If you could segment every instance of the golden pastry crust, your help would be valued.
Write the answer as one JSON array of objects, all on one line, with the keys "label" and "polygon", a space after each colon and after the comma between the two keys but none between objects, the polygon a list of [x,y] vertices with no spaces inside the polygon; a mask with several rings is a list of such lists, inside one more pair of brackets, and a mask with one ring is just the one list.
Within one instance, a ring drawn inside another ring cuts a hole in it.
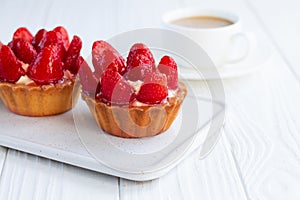
[{"label": "golden pastry crust", "polygon": [[185,84],[179,81],[179,88],[177,92],[175,97],[168,98],[166,102],[161,104],[153,105],[117,105],[110,105],[104,102],[95,100],[95,98],[88,95],[82,92],[82,97],[86,102],[98,125],[100,127],[106,132],[112,135],[125,138],[139,138],[152,136],[157,135],[167,130],[171,125],[175,119],[177,115],[182,103],[184,99],[187,94],[187,90]]},{"label": "golden pastry crust", "polygon": [[53,85],[33,86],[0,82],[0,97],[5,105],[10,111],[20,115],[37,117],[54,115],[62,113],[70,110],[77,101],[80,90],[80,85],[75,82],[75,78],[71,80],[67,80],[62,83],[60,83]]}]

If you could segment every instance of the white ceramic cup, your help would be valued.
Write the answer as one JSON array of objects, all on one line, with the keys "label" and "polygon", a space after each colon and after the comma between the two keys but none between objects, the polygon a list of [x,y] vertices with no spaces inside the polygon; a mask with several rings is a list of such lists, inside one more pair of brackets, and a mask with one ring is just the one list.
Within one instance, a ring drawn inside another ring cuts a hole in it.
[{"label": "white ceramic cup", "polygon": [[[243,31],[242,22],[241,18],[237,15],[231,12],[224,11],[218,10],[204,10],[192,8],[184,8],[186,9],[181,9],[170,11],[166,13],[162,16],[162,21],[165,27],[169,29],[180,33],[187,36],[193,40],[197,43],[204,49],[215,65],[217,67],[221,67],[229,63],[237,63],[241,61],[250,55],[255,45],[255,38],[252,33],[247,33]],[[228,20],[232,22],[232,24],[224,26],[209,28],[195,28],[178,25],[172,23],[176,20],[184,18],[192,17],[196,17],[198,16],[213,17],[220,18]],[[242,42],[245,45],[241,45]]]}]

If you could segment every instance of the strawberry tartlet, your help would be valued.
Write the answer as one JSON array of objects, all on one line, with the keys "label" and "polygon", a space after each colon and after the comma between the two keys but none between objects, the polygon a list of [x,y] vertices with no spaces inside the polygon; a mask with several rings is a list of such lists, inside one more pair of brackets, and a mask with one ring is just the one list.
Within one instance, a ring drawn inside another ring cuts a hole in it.
[{"label": "strawberry tartlet", "polygon": [[76,76],[80,67],[81,63],[83,59],[80,55],[82,45],[82,41],[78,36],[74,36],[70,43],[68,33],[64,27],[59,26],[49,32],[44,29],[39,30],[34,37],[25,27],[18,28],[14,33],[12,41],[6,45],[0,44],[0,97],[7,108],[11,111],[17,114],[27,116],[46,116],[59,114],[71,109],[76,102],[80,89],[79,84],[76,85]]},{"label": "strawberry tartlet", "polygon": [[170,56],[164,56],[156,67],[154,58],[151,52],[147,46],[141,43],[134,44],[131,48],[128,56],[126,62],[120,54],[108,43],[102,40],[94,42],[92,49],[92,62],[94,69],[94,73],[84,60],[79,73],[80,80],[82,87],[82,97],[86,102],[98,125],[101,128],[106,132],[112,135],[125,138],[139,138],[157,135],[165,131],[171,126],[177,115],[183,101],[187,93],[186,87],[183,83],[178,81],[177,64]]}]

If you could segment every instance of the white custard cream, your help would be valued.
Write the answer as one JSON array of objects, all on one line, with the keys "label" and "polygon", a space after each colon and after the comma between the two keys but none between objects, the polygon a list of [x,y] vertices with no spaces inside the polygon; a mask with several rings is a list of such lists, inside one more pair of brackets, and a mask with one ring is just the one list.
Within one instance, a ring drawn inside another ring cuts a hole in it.
[{"label": "white custard cream", "polygon": [[138,93],[142,84],[143,84],[143,82],[139,80],[135,81],[132,81],[128,80],[128,82],[134,89],[136,93]]},{"label": "white custard cream", "polygon": [[[20,78],[16,83],[16,84],[25,85],[29,85],[34,84],[34,81],[31,79],[26,75],[22,76]],[[29,65],[24,63],[22,63],[22,69],[23,67],[24,71],[27,71],[27,69]]]},{"label": "white custard cream", "polygon": [[21,78],[16,82],[16,84],[25,85],[30,85],[34,83],[35,82],[26,75],[23,76],[19,77]]},{"label": "white custard cream", "polygon": [[[17,84],[24,85],[28,85],[32,86],[37,84],[36,83],[26,75],[22,75],[24,76],[21,76],[19,80],[15,83]],[[69,80],[74,79],[74,75],[73,75],[68,71],[70,70],[64,70],[64,75],[61,81],[58,82],[61,83],[68,81],[66,80]],[[30,65],[23,63],[22,64],[22,69],[23,67],[24,71],[27,71],[28,66]]]}]

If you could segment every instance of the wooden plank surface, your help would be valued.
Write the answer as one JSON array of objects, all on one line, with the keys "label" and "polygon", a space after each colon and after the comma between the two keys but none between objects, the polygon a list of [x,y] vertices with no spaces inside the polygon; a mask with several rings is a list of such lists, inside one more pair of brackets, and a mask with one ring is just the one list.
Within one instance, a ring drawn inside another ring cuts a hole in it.
[{"label": "wooden plank surface", "polygon": [[299,36],[300,32],[300,22],[299,24],[300,13],[299,12],[300,2],[296,0],[280,1],[276,1],[266,0],[262,1],[254,0],[253,1],[245,0],[245,1],[248,6],[252,11],[253,15],[258,19],[259,24],[263,27],[265,32],[273,43],[275,47],[280,54],[281,57],[290,68],[300,82],[300,70],[298,66],[300,65],[299,57],[300,47],[300,40]]},{"label": "wooden plank surface", "polygon": [[[231,104],[236,116],[235,118],[238,123],[229,127],[231,131],[224,130],[231,135],[233,145],[238,159],[242,174],[244,180],[251,198],[258,199],[300,199],[300,194],[298,188],[300,187],[299,176],[299,136],[300,124],[297,116],[300,111],[298,103],[300,99],[300,88],[298,74],[299,68],[294,64],[298,61],[292,56],[299,51],[299,46],[292,44],[293,39],[296,43],[299,38],[294,35],[299,24],[287,21],[288,18],[293,18],[292,15],[297,15],[292,7],[296,5],[296,1],[291,0],[289,1],[278,1],[274,2],[268,1],[246,1],[246,4],[252,12],[252,16],[257,19],[257,26],[264,31],[266,38],[271,42],[274,49],[276,50],[269,65],[269,68],[260,73],[257,80],[249,78],[248,84],[241,86],[241,90],[247,88],[253,88],[248,92],[243,92],[243,95],[238,95],[237,88],[233,83],[230,90],[236,92],[227,92],[227,99]],[[245,109],[239,105],[246,104],[251,108],[257,109]],[[233,127],[238,125],[238,129]],[[232,119],[235,117],[231,117],[227,119]]]},{"label": "wooden plank surface", "polygon": [[299,134],[300,124],[298,119],[300,94],[298,78],[300,73],[298,66],[299,43],[298,2],[294,0],[281,1],[259,0],[249,1],[242,0],[182,1],[141,1],[133,0],[129,2],[121,1],[86,1],[82,2],[66,1],[18,1],[2,0],[0,16],[0,40],[5,43],[9,41],[14,30],[20,26],[26,26],[34,32],[43,27],[50,29],[59,24],[65,25],[72,35],[77,34],[82,37],[84,44],[84,52],[86,56],[90,51],[92,41],[99,39],[106,39],[118,33],[142,27],[160,27],[160,16],[164,11],[175,8],[189,6],[198,6],[202,8],[215,8],[232,10],[239,13],[245,20],[246,30],[255,32],[258,37],[269,42],[274,52],[272,59],[264,68],[255,74],[230,80],[224,80],[227,107],[226,122],[221,139],[210,156],[203,160],[198,159],[199,151],[193,154],[175,169],[162,178],[148,182],[135,182],[116,178],[92,172],[49,160],[11,150],[7,152],[5,148],[0,148],[0,167],[1,171],[0,188],[0,199],[70,199],[80,199],[88,197],[92,199],[241,199],[286,199],[293,200],[300,199],[300,158],[300,138]]},{"label": "wooden plank surface", "polygon": [[17,151],[9,149],[2,172],[0,186],[0,199],[79,199],[118,199],[119,197],[118,179],[113,177],[90,171],[64,164]]},{"label": "wooden plank surface", "polygon": [[2,177],[2,171],[6,160],[7,152],[7,148],[0,146],[0,173]]},{"label": "wooden plank surface", "polygon": [[155,180],[147,182],[135,182],[121,179],[120,186],[120,196],[124,199],[133,200],[141,199],[145,200],[156,199],[188,199],[186,200],[195,199],[215,200],[230,199],[241,199],[239,200],[247,199],[247,192],[244,187],[243,182],[240,178],[239,172],[236,168],[235,161],[227,141],[225,137],[222,137],[209,157],[203,160],[199,159],[200,152],[197,151],[189,157],[177,167],[165,176]]}]

